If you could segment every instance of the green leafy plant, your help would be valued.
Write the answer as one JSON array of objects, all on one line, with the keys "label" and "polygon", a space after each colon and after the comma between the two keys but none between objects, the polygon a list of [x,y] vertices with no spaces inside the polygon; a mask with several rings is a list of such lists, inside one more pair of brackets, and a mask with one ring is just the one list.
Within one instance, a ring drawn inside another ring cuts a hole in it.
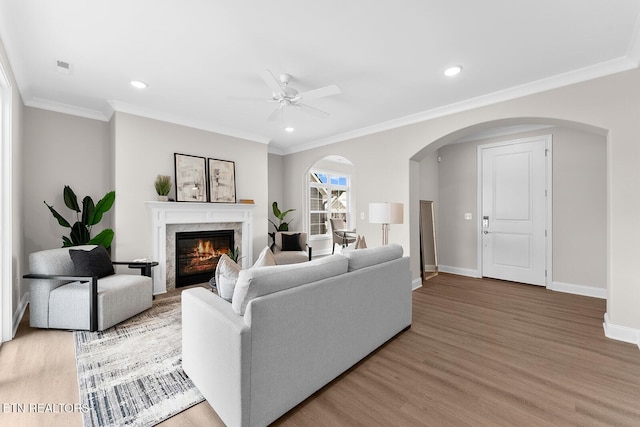
[{"label": "green leafy plant", "polygon": [[287,222],[284,221],[285,217],[291,212],[296,210],[294,209],[290,209],[283,212],[278,208],[277,202],[273,201],[272,208],[274,216],[279,219],[279,224],[277,225],[273,221],[269,219],[269,222],[275,227],[276,231],[289,231],[289,225],[293,220],[293,219]]},{"label": "green leafy plant", "polygon": [[[273,201],[272,208],[274,216],[279,219],[279,224],[277,224],[269,218],[269,222],[274,226],[276,232],[279,231],[289,231],[289,225],[293,220],[288,221],[284,221],[286,216],[291,212],[295,211],[295,209],[291,209],[284,211],[280,210],[276,201]],[[273,233],[268,233],[271,238],[275,243],[275,232],[271,232]]]},{"label": "green leafy plant", "polygon": [[104,214],[111,209],[115,199],[115,191],[108,192],[96,205],[90,196],[86,196],[82,201],[82,210],[79,206],[76,195],[69,186],[65,186],[63,192],[64,204],[76,214],[76,221],[72,224],[63,217],[50,205],[49,206],[45,200],[44,203],[48,208],[61,226],[71,229],[69,236],[62,236],[63,247],[67,247],[88,244],[102,245],[106,248],[110,248],[114,235],[114,231],[109,228],[103,230],[92,238],[91,233],[92,227],[100,222]]},{"label": "green leafy plant", "polygon": [[161,196],[167,196],[171,189],[171,177],[166,175],[157,175],[154,185],[156,190],[157,194]]},{"label": "green leafy plant", "polygon": [[230,251],[228,254],[228,255],[233,261],[237,263],[239,259],[239,247],[237,246],[236,245],[235,249],[230,250]]}]

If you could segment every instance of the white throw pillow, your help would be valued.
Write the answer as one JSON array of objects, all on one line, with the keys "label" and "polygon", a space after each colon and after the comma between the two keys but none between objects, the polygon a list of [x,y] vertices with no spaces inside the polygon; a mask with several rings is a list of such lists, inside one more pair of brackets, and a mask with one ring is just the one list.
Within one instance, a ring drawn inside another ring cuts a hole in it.
[{"label": "white throw pillow", "polygon": [[[215,272],[216,284],[219,296],[228,301],[232,301],[232,299],[239,274],[242,268],[227,255],[223,254],[219,261]],[[276,266],[276,261],[274,255],[268,246],[266,246],[259,255],[258,259],[252,267]]]},{"label": "white throw pillow", "polygon": [[254,264],[252,268],[270,266],[276,265],[276,260],[274,255],[270,248],[267,245],[261,252],[257,260]]},{"label": "white throw pillow", "polygon": [[227,255],[223,254],[218,262],[215,273],[216,283],[219,296],[228,301],[231,301],[233,296],[236,284],[241,267],[237,264]]}]

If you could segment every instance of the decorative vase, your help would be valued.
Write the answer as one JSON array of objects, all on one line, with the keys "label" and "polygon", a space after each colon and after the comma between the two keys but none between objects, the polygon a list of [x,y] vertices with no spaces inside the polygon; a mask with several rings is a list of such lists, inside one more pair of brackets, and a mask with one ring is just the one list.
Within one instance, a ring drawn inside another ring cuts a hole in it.
[{"label": "decorative vase", "polygon": [[164,195],[158,195],[157,198],[157,200],[163,202],[167,202],[168,200],[168,196],[166,195],[162,196]]}]

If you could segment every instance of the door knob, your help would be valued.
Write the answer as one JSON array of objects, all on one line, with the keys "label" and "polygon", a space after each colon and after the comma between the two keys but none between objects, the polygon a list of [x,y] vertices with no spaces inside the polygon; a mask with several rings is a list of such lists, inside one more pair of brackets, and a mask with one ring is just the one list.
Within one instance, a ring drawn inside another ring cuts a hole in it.
[{"label": "door knob", "polygon": [[483,234],[485,234],[485,235],[489,233],[486,229],[485,231],[484,229]]}]

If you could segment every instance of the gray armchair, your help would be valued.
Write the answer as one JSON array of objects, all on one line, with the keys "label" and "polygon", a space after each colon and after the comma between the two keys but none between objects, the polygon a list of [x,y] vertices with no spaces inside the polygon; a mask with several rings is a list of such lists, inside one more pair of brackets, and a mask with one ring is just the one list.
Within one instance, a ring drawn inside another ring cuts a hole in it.
[{"label": "gray armchair", "polygon": [[356,229],[350,230],[346,230],[346,223],[343,219],[331,218],[330,220],[333,244],[332,245],[332,254],[334,253],[336,244],[341,245],[341,247],[345,247],[349,244],[356,242]]},{"label": "gray armchair", "polygon": [[142,275],[124,274],[112,274],[101,277],[100,273],[88,274],[77,274],[75,265],[71,258],[70,250],[83,250],[87,252],[97,247],[89,245],[46,250],[30,254],[29,261],[30,273],[23,277],[31,280],[30,287],[30,326],[41,328],[101,331],[125,320],[151,307],[153,298],[152,291],[152,278],[142,274],[149,272],[154,263],[126,262],[112,262],[107,258],[107,263],[127,265],[131,268],[140,269]]},{"label": "gray armchair", "polygon": [[312,260],[312,248],[308,245],[307,238],[307,233],[301,232],[283,232],[279,231],[275,233],[273,249],[274,256],[278,265],[285,264],[293,264]]}]

